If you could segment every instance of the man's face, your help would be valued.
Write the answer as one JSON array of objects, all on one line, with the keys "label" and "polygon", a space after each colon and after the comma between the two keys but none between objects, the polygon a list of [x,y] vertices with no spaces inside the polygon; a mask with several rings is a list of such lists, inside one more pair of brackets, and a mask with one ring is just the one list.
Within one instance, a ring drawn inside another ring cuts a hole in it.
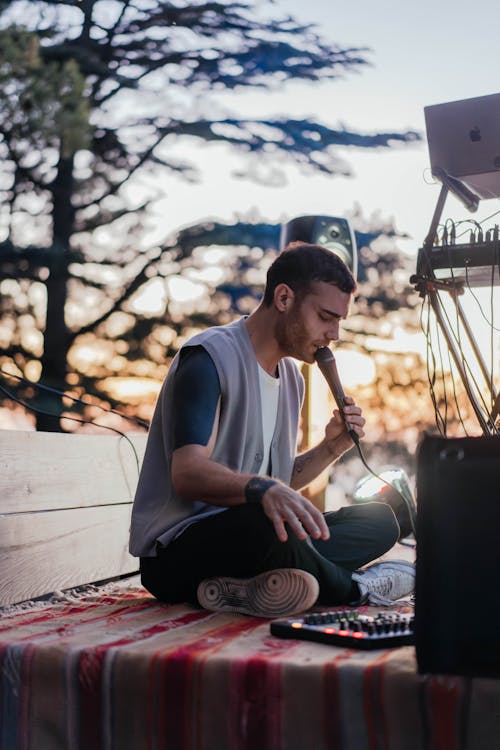
[{"label": "man's face", "polygon": [[336,341],[339,337],[339,329],[340,321],[346,318],[351,298],[351,294],[342,291],[335,285],[324,282],[313,282],[307,294],[302,299],[298,299],[290,289],[291,297],[282,312],[277,325],[276,336],[279,345],[285,355],[294,357],[307,363],[314,363],[314,352],[320,347],[326,346],[332,341]]}]

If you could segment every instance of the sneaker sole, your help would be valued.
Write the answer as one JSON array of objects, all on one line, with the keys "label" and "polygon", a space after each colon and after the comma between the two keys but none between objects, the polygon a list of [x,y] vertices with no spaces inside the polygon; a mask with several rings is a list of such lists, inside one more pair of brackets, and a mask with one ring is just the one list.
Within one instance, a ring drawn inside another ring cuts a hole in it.
[{"label": "sneaker sole", "polygon": [[319,595],[319,584],[311,574],[299,569],[277,569],[268,571],[250,579],[240,579],[225,577],[216,577],[204,580],[199,584],[197,592],[198,601],[202,607],[213,611],[234,612],[257,617],[274,618],[286,616],[305,611],[314,605]]}]

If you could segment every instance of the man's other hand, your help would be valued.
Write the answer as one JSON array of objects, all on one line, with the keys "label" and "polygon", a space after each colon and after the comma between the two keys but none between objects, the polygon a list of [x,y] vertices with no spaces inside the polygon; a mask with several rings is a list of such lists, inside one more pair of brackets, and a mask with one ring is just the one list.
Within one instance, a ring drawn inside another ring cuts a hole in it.
[{"label": "man's other hand", "polygon": [[302,495],[284,484],[277,482],[267,489],[262,498],[262,506],[266,515],[273,524],[278,538],[283,542],[287,540],[288,535],[285,525],[286,523],[298,539],[305,540],[309,535],[315,539],[327,540],[331,535],[322,513],[308,500]]}]

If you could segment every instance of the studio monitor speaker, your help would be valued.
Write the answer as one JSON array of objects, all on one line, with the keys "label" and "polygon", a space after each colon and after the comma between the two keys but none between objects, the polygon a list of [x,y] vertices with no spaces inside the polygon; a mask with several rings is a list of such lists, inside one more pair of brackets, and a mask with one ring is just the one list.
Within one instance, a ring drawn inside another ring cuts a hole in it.
[{"label": "studio monitor speaker", "polygon": [[428,673],[500,678],[500,600],[497,577],[500,569],[500,437],[491,436],[450,439],[426,435],[420,444],[417,456],[417,536],[418,540],[416,574],[415,617],[416,652],[419,672]]},{"label": "studio monitor speaker", "polygon": [[347,219],[335,217],[310,215],[297,217],[282,225],[280,244],[281,251],[292,241],[301,241],[326,247],[338,255],[347,265],[356,280],[358,263],[357,250],[355,236]]}]

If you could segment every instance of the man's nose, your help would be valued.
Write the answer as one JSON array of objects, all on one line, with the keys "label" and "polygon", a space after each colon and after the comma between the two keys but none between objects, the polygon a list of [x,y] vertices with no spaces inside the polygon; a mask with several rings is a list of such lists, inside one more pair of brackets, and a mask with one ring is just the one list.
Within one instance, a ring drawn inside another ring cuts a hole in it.
[{"label": "man's nose", "polygon": [[337,341],[339,338],[339,323],[338,321],[331,325],[330,325],[326,333],[327,336],[330,341]]}]

